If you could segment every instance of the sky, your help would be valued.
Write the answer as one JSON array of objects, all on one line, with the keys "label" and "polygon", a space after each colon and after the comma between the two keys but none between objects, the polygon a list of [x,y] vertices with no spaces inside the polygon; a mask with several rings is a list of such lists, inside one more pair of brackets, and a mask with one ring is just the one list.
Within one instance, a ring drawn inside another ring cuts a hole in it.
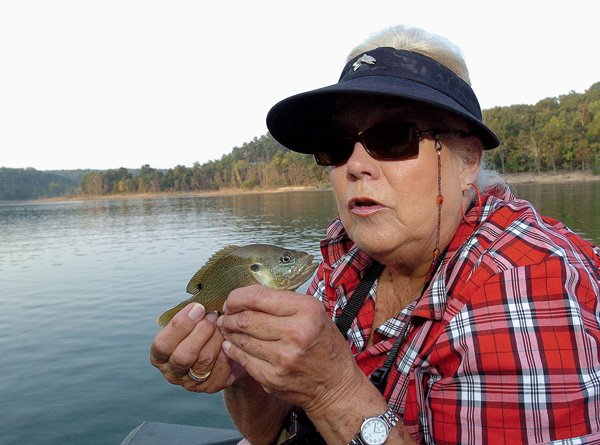
[{"label": "sky", "polygon": [[272,105],[290,95],[335,83],[349,51],[372,33],[400,22],[446,37],[461,48],[470,71],[472,85],[483,109],[516,104],[533,104],[542,99],[585,90],[600,79],[600,60],[596,2],[591,0],[499,0],[491,1],[443,0],[396,1],[381,0],[234,0],[0,0],[0,167],[22,168],[31,167],[41,170],[89,168],[138,168],[145,163],[159,169],[219,159],[234,148],[266,133],[265,116]]}]

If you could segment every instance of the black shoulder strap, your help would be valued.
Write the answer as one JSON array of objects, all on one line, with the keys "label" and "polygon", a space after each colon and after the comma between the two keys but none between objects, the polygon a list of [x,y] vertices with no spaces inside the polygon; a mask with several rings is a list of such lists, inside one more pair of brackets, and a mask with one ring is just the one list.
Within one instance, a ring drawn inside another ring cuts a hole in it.
[{"label": "black shoulder strap", "polygon": [[348,332],[353,321],[357,316],[359,311],[375,281],[378,277],[384,268],[384,267],[381,263],[374,261],[368,269],[349,300],[343,309],[341,314],[336,321],[336,325],[344,337],[347,338]]},{"label": "black shoulder strap", "polygon": [[400,348],[406,337],[411,324],[409,320],[404,325],[400,334],[396,339],[385,360],[382,366],[371,373],[370,379],[373,384],[377,387],[381,394],[384,394],[389,373],[393,365]]}]

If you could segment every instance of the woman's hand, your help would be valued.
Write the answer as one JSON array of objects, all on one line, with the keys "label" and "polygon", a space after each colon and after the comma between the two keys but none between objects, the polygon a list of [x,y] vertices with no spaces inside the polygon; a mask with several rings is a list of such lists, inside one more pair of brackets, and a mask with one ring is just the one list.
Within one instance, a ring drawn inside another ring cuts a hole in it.
[{"label": "woman's hand", "polygon": [[[224,354],[222,348],[223,338],[215,324],[218,315],[214,312],[206,314],[204,307],[197,303],[191,303],[178,313],[155,337],[151,346],[150,355],[150,361],[164,376],[170,383],[182,386],[189,391],[213,393],[233,384],[238,377],[245,372]],[[190,369],[197,376],[209,375],[199,381],[193,380],[188,373]]]},{"label": "woman's hand", "polygon": [[302,406],[309,414],[328,409],[328,405],[338,403],[340,398],[353,397],[356,385],[362,383],[365,378],[356,364],[345,341],[319,301],[312,297],[287,291],[275,290],[256,285],[234,290],[230,293],[224,308],[224,314],[217,322],[225,339],[223,347],[228,357],[237,362],[269,393],[292,404]]}]

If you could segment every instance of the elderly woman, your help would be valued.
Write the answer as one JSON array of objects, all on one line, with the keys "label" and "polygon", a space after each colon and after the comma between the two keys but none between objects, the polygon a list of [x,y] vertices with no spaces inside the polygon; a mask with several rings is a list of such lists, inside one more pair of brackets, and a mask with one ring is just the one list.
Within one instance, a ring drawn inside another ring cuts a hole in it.
[{"label": "elderly woman", "polygon": [[238,428],[252,444],[287,443],[373,444],[394,443],[478,444],[483,443],[587,443],[600,441],[600,314],[599,303],[600,251],[555,220],[540,216],[528,202],[515,198],[500,177],[482,169],[482,153],[499,145],[499,139],[484,125],[479,104],[469,84],[467,69],[457,48],[445,40],[418,30],[395,26],[371,38],[352,52],[337,84],[288,98],[274,106],[267,118],[269,130],[280,143],[293,150],[314,155],[317,163],[327,166],[339,213],[321,246],[323,261],[308,291],[317,298],[255,286],[235,290],[229,295],[222,318],[205,312],[201,305],[190,305],[155,337],[150,358],[170,382],[201,393],[224,389],[226,404]]}]

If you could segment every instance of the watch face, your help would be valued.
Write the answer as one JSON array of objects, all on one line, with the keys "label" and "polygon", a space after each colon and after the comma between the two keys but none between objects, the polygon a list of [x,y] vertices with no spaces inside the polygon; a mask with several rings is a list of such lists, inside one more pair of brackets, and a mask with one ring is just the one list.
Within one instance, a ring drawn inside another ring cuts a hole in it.
[{"label": "watch face", "polygon": [[364,442],[368,445],[378,445],[383,444],[386,440],[389,434],[387,425],[381,418],[377,417],[373,417],[366,420],[363,424],[361,428],[361,436]]}]

